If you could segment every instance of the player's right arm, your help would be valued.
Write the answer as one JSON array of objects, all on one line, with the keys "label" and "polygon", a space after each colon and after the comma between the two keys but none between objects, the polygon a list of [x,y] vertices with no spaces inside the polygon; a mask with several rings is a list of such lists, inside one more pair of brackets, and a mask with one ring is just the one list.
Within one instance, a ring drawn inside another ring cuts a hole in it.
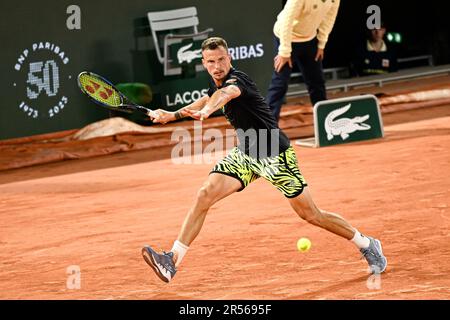
[{"label": "player's right arm", "polygon": [[158,116],[150,119],[155,123],[160,123],[165,124],[172,121],[178,120],[185,117],[189,116],[189,113],[186,112],[187,110],[192,111],[197,111],[203,109],[209,100],[209,96],[206,95],[188,105],[174,112],[172,112],[160,109],[154,110]]}]

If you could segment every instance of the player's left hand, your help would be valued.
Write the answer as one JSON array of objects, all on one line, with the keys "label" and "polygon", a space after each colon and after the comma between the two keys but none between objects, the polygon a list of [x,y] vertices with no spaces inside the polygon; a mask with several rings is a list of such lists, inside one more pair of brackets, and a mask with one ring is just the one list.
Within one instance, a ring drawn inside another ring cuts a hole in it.
[{"label": "player's left hand", "polygon": [[176,120],[174,114],[175,113],[160,109],[156,109],[150,116],[149,114],[150,120],[154,123],[158,123],[165,124],[168,122]]},{"label": "player's left hand", "polygon": [[209,116],[209,114],[202,110],[192,110],[186,109],[184,110],[183,110],[186,115],[191,117],[193,119],[202,121],[208,118]]}]

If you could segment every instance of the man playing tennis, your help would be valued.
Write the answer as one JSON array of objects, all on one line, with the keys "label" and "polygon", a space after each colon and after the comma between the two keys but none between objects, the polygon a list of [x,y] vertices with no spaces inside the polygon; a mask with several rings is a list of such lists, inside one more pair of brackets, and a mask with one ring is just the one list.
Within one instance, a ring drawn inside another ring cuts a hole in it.
[{"label": "man playing tennis", "polygon": [[281,191],[297,214],[306,221],[353,242],[367,260],[372,273],[381,273],[386,269],[387,261],[382,251],[381,242],[376,239],[364,236],[341,217],[318,209],[313,201],[305,180],[299,170],[295,153],[287,137],[278,127],[277,123],[265,101],[259,92],[254,82],[244,73],[233,68],[226,41],[221,38],[213,37],[205,40],[202,45],[202,63],[211,77],[208,95],[175,112],[170,112],[159,109],[153,121],[159,123],[165,123],[188,116],[198,120],[206,119],[213,113],[221,108],[229,122],[236,129],[239,143],[227,156],[216,164],[205,183],[200,189],[193,205],[185,219],[180,232],[170,252],[157,253],[148,245],[142,249],[143,258],[161,280],[168,282],[172,279],[191,244],[200,232],[209,208],[220,200],[234,193],[242,190],[250,183],[260,177],[264,178]]}]

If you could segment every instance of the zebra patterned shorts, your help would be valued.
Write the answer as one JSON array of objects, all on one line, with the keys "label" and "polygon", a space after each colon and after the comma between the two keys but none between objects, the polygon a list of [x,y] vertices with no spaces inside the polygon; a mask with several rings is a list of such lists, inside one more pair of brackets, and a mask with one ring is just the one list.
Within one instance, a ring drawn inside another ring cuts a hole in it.
[{"label": "zebra patterned shorts", "polygon": [[294,198],[301,194],[303,190],[307,185],[306,181],[300,172],[298,166],[296,155],[292,146],[277,156],[261,159],[254,159],[247,155],[236,147],[232,149],[228,155],[215,165],[210,173],[218,173],[230,176],[235,178],[241,182],[242,187],[239,191],[243,190],[246,186],[260,177],[265,178],[288,198]]}]

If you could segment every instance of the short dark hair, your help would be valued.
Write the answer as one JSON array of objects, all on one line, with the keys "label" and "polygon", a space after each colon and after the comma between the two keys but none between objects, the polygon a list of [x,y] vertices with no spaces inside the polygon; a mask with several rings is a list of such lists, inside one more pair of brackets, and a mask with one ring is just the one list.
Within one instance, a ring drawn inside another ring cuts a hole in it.
[{"label": "short dark hair", "polygon": [[222,47],[228,51],[228,47],[227,43],[223,38],[217,37],[211,37],[205,40],[204,40],[201,47],[202,51],[207,50],[214,50],[221,46]]}]

